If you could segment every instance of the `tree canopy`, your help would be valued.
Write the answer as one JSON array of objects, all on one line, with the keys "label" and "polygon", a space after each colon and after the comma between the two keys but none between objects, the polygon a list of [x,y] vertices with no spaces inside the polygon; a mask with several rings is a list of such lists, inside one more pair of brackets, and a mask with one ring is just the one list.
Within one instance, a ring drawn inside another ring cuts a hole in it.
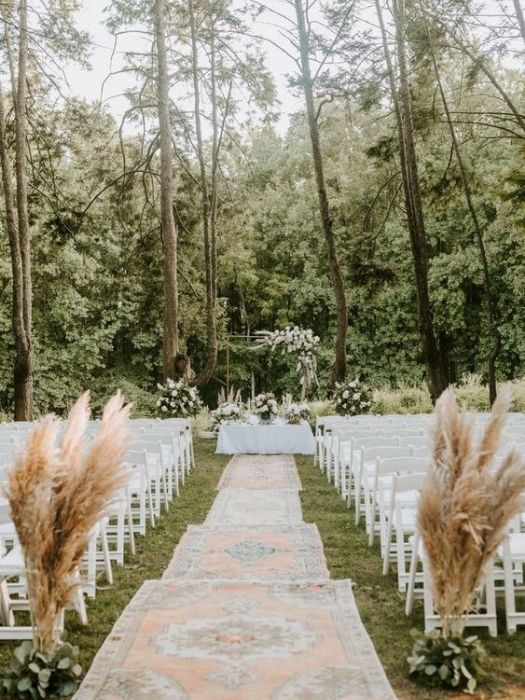
[{"label": "tree canopy", "polygon": [[[129,108],[121,122],[110,106],[65,95],[62,62],[89,60],[90,37],[75,27],[75,3],[3,3],[0,137],[4,158],[0,223],[0,410],[11,415],[15,405],[17,374],[26,336],[35,411],[64,411],[82,390],[90,387],[100,403],[117,385],[144,410],[153,408],[156,383],[165,375],[166,307],[177,331],[177,353],[190,359],[205,400],[212,406],[226,381],[244,390],[298,391],[295,364],[254,351],[250,338],[256,331],[294,325],[312,329],[322,340],[318,360],[321,395],[330,390],[342,335],[347,375],[364,377],[371,385],[430,382],[437,362],[440,382],[453,383],[472,371],[502,380],[525,375],[525,38],[518,3],[503,0],[359,2],[182,0],[112,2],[104,18],[116,39],[129,31],[137,35],[136,50],[128,51],[121,69],[135,85],[125,93]],[[275,80],[267,66],[267,52],[280,52],[290,67],[289,90],[305,103],[283,124]],[[165,46],[167,93],[165,132],[162,128],[158,51],[161,34]],[[176,258],[166,267],[166,217],[171,213],[176,233]],[[176,282],[177,312],[165,305],[166,280]],[[24,216],[28,224],[30,261],[24,258]],[[20,291],[19,319],[30,313],[17,332],[17,287]],[[340,271],[344,297],[339,296],[334,259]],[[169,168],[170,199],[163,186]],[[16,263],[16,244],[23,250]]]}]

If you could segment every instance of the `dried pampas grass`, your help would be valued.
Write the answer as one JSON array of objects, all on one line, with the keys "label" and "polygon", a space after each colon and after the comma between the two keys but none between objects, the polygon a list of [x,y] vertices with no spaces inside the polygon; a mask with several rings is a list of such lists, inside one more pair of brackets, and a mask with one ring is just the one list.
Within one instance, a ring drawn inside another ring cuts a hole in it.
[{"label": "dried pampas grass", "polygon": [[525,466],[523,458],[512,448],[499,464],[495,464],[495,456],[500,444],[505,417],[511,404],[510,387],[504,387],[493,406],[491,415],[478,442],[474,441],[472,418],[459,411],[454,393],[447,389],[436,404],[432,443],[432,464],[420,498],[418,513],[418,523],[430,568],[435,606],[443,622],[443,632],[445,636],[462,633],[464,625],[464,616],[471,610],[476,592],[505,536],[508,523],[522,509],[522,493],[525,489]]},{"label": "dried pampas grass", "polygon": [[131,406],[125,406],[123,397],[119,394],[110,399],[104,410],[100,431],[91,444],[86,444],[85,433],[89,419],[89,393],[85,392],[78,400],[71,410],[62,440],[57,439],[62,422],[53,416],[48,416],[30,433],[26,449],[18,455],[16,462],[9,475],[8,494],[12,516],[24,555],[35,648],[41,651],[52,651],[59,641],[57,637],[57,620],[60,613],[71,601],[75,583],[75,576],[89,541],[90,532],[107,511],[108,505],[128,479],[128,473],[121,462],[127,447],[127,424]]}]

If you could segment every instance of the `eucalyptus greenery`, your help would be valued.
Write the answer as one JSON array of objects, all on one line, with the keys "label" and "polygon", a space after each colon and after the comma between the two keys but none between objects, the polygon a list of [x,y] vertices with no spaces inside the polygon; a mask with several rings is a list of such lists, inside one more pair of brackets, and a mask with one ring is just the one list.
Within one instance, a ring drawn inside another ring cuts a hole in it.
[{"label": "eucalyptus greenery", "polygon": [[410,669],[410,674],[418,679],[423,684],[433,687],[442,686],[462,690],[469,694],[473,694],[482,675],[482,665],[486,655],[485,651],[480,641],[476,636],[447,638],[438,630],[434,630],[423,635],[418,631],[413,631],[412,635],[415,640],[411,655],[407,659]]},{"label": "eucalyptus greenery", "polygon": [[68,643],[61,644],[53,654],[39,652],[35,650],[31,641],[25,641],[14,649],[10,668],[2,683],[2,690],[5,697],[23,700],[36,700],[40,698],[61,697],[69,697],[75,693],[79,686],[83,671],[78,661],[79,657],[79,648]]}]

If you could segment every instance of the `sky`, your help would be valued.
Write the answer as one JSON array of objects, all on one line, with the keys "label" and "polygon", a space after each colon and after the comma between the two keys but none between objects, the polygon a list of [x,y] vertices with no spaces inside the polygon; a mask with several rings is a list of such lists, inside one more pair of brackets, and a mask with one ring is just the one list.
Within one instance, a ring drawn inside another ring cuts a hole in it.
[{"label": "sky", "polygon": [[[90,0],[84,3],[77,16],[77,26],[91,35],[94,45],[91,57],[92,70],[88,71],[74,64],[66,66],[65,71],[70,85],[69,94],[97,101],[101,95],[101,86],[110,72],[114,42],[113,38],[104,25],[104,8],[108,6],[109,0]],[[283,114],[279,124],[282,130],[286,128],[288,121],[288,114],[297,111],[301,106],[301,98],[293,96],[288,88],[286,75],[294,71],[294,63],[276,48],[267,44],[263,47],[266,54],[267,67],[273,74]],[[133,79],[123,74],[113,76],[105,83],[102,97],[106,107],[118,120],[122,117],[128,105],[127,99],[121,95],[126,87],[133,85]],[[126,49],[132,48],[130,42],[137,39],[121,38],[113,58],[113,69],[118,66]],[[274,29],[261,25],[261,31],[276,41],[281,41]]]},{"label": "sky", "polygon": [[[98,100],[101,95],[101,87],[110,71],[113,48],[113,38],[104,25],[104,10],[111,0],[84,0],[77,17],[77,25],[91,35],[94,44],[91,57],[92,71],[87,71],[74,64],[64,67],[70,84],[70,94],[83,97],[89,100]],[[302,109],[302,99],[298,96],[294,96],[287,84],[287,74],[295,73],[295,65],[290,58],[269,43],[265,43],[262,47],[266,54],[266,65],[273,74],[281,107],[282,116],[276,128],[284,132],[288,124],[288,115]],[[133,77],[121,74],[112,77],[105,82],[102,98],[107,109],[119,120],[129,105],[126,99],[122,94],[126,87],[133,85]],[[113,67],[118,68],[122,60],[122,56],[126,49],[136,48],[131,42],[137,42],[136,34],[133,38],[121,36],[113,60]],[[271,25],[270,16],[267,22],[258,24],[258,32],[278,44],[283,44],[283,40],[275,27]],[[364,3],[364,16],[366,23],[375,24],[375,15],[370,3]],[[286,12],[294,11],[281,0],[267,0],[267,5]],[[320,19],[319,1],[311,11],[311,20]],[[487,4],[487,12],[493,7],[494,12],[498,12],[498,3],[502,0],[494,0]]]}]

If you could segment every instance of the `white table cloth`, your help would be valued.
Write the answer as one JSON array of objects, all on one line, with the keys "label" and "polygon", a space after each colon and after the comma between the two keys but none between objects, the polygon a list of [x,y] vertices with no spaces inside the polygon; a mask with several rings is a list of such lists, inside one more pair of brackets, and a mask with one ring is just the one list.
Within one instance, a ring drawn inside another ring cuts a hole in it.
[{"label": "white table cloth", "polygon": [[252,425],[239,423],[221,425],[219,431],[216,454],[315,454],[315,441],[309,424],[305,422],[299,425],[278,424],[264,425]]}]

